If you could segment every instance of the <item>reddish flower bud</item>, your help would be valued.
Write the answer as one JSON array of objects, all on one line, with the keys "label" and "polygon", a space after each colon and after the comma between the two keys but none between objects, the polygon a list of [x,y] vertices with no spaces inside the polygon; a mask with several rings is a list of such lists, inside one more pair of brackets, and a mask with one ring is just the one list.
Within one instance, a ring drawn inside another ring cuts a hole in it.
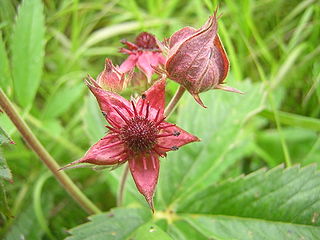
[{"label": "reddish flower bud", "polygon": [[241,92],[233,88],[221,85],[228,74],[229,68],[229,62],[225,51],[218,34],[217,33],[217,22],[216,11],[203,26],[197,30],[191,27],[186,27],[178,31],[171,36],[168,43],[169,50],[165,66],[168,77],[185,87],[194,97],[197,102],[204,107],[204,106],[198,94],[213,89],[221,89],[234,92]]},{"label": "reddish flower bud", "polygon": [[97,78],[97,82],[103,89],[114,92],[120,92],[127,87],[128,83],[130,79],[130,74],[127,76],[123,73],[118,70],[118,67],[115,67],[110,59],[106,58],[104,70],[101,72]]}]

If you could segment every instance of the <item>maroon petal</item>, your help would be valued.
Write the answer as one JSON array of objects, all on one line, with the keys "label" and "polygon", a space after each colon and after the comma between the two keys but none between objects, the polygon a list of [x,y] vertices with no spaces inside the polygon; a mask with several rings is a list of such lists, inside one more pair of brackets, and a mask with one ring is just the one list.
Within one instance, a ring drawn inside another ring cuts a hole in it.
[{"label": "maroon petal", "polygon": [[127,119],[131,118],[133,114],[131,110],[131,106],[129,102],[124,98],[117,94],[107,91],[103,90],[89,75],[89,80],[87,83],[87,85],[91,91],[95,96],[99,104],[100,108],[105,115],[107,120],[112,126],[117,127],[121,126],[125,123],[126,119]]},{"label": "maroon petal", "polygon": [[165,86],[166,82],[165,78],[160,80],[156,81],[147,91],[142,94],[138,101],[137,106],[138,111],[141,111],[141,115],[146,115],[147,109],[147,105],[149,105],[149,118],[153,120],[154,120],[157,115],[159,121],[163,116],[165,103]]},{"label": "maroon petal", "polygon": [[171,48],[177,43],[185,39],[195,33],[197,30],[191,27],[184,27],[176,32],[170,37],[169,42],[169,47]]},{"label": "maroon petal", "polygon": [[152,154],[145,155],[135,158],[129,159],[129,165],[132,176],[138,189],[141,194],[143,194],[149,205],[152,210],[154,210],[153,205],[153,197],[156,185],[157,185],[159,172],[159,161],[158,156]]},{"label": "maroon petal", "polygon": [[140,56],[137,62],[137,67],[147,76],[148,80],[148,82],[151,82],[151,78],[154,72],[155,72],[155,68],[159,66],[159,64],[163,64],[162,65],[165,63],[165,59],[163,55],[162,57],[162,54],[158,52],[144,51]]},{"label": "maroon petal", "polygon": [[151,80],[151,78],[155,70],[154,69],[152,66],[156,67],[158,64],[158,57],[152,52],[144,51],[140,56],[137,62],[137,66],[147,77],[149,83]]},{"label": "maroon petal", "polygon": [[139,57],[139,55],[135,54],[131,54],[133,55],[129,55],[129,56],[120,66],[118,70],[123,73],[129,72],[130,70],[134,69],[135,65],[136,64]]},{"label": "maroon petal", "polygon": [[125,161],[126,161],[127,156],[126,155],[125,148],[122,142],[119,138],[112,134],[107,134],[107,135],[91,147],[86,153],[84,157],[67,165],[61,169],[63,169],[69,167],[76,164],[83,163],[88,163],[98,165],[108,165],[121,164]]},{"label": "maroon petal", "polygon": [[200,141],[200,139],[193,135],[174,125],[173,126],[166,128],[161,131],[160,135],[173,134],[170,136],[162,137],[158,139],[158,144],[156,145],[161,146],[158,148],[166,152],[170,151],[169,149],[173,150],[182,146],[189,143],[193,142]]}]

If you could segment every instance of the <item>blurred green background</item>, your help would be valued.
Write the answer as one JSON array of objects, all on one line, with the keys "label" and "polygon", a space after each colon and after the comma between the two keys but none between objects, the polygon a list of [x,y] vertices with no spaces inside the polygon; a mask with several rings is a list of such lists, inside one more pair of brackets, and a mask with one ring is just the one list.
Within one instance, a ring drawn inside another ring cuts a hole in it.
[{"label": "blurred green background", "polygon": [[[61,165],[80,158],[91,145],[104,134],[103,121],[96,104],[83,83],[83,79],[88,73],[95,77],[102,71],[105,57],[111,58],[115,64],[120,64],[126,57],[118,52],[120,40],[125,38],[132,41],[139,32],[146,31],[153,33],[160,39],[166,38],[184,26],[200,27],[219,5],[219,34],[228,54],[232,68],[225,82],[242,90],[242,84],[254,83],[261,84],[263,90],[260,94],[263,100],[247,125],[246,146],[238,151],[243,151],[223,172],[221,179],[248,173],[262,167],[273,167],[282,163],[289,165],[297,163],[304,165],[320,161],[320,57],[320,3],[315,0],[246,0],[242,1],[224,0],[218,1],[202,0],[179,1],[175,0],[119,1],[96,0],[92,1],[68,0],[29,0],[23,1],[11,0],[0,0],[0,85],[47,149]],[[3,183],[9,209],[14,218],[2,216],[0,223],[4,239],[18,239],[22,234],[28,239],[49,239],[50,233],[60,240],[67,235],[67,230],[86,221],[87,214],[74,203],[27,146],[8,119],[1,113],[0,124],[17,144],[3,145],[2,152],[13,174],[14,183]],[[85,168],[67,172],[93,202],[105,211],[114,206],[117,181],[108,171],[96,172]],[[168,98],[173,95],[177,85],[170,81],[168,85]],[[217,115],[210,115],[208,125],[214,123]],[[169,119],[173,121],[179,117],[179,110]],[[216,94],[215,90],[203,95]],[[182,101],[188,102],[188,95]]]}]

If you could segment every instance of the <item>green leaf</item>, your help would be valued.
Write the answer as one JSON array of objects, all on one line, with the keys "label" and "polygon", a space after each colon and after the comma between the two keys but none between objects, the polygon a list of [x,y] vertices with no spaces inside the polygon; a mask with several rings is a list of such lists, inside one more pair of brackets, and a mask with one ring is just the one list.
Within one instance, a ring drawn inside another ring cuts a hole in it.
[{"label": "green leaf", "polygon": [[9,143],[14,144],[13,140],[11,139],[4,129],[0,126],[0,145],[5,143]]},{"label": "green leaf", "polygon": [[0,154],[0,179],[4,179],[8,181],[13,181],[11,172],[4,157],[3,158],[1,151]]},{"label": "green leaf", "polygon": [[[182,102],[179,112],[178,121],[177,125],[202,139],[201,143],[193,143],[183,147],[178,151],[168,153],[168,159],[161,160],[161,174],[160,181],[157,193],[158,206],[164,207],[172,204],[176,204],[195,191],[202,189],[220,178],[221,174],[236,161],[248,152],[238,148],[244,143],[249,142],[252,130],[247,131],[244,124],[249,117],[258,112],[262,104],[263,89],[261,85],[253,85],[248,82],[242,82],[241,85],[231,85],[245,92],[245,95],[227,93],[222,91],[210,91],[200,95],[208,109],[201,108],[188,94],[186,102]],[[233,151],[237,151],[237,159],[233,155]]]},{"label": "green leaf", "polygon": [[43,5],[41,0],[24,0],[19,8],[18,14],[13,33],[11,45],[12,53],[12,63],[14,86],[14,91],[17,99],[21,106],[26,107],[30,106],[35,96],[40,83],[43,65],[44,49],[45,40],[44,37],[45,29],[44,24]]},{"label": "green leaf", "polygon": [[179,205],[177,211],[184,213],[209,214],[219,215],[236,216],[248,218],[252,218],[291,223],[320,226],[320,174],[313,165],[302,168],[298,166],[286,169],[278,167],[266,172],[262,170],[257,171],[244,177],[240,177],[234,180],[217,185],[210,186],[202,191],[192,196]]},{"label": "green leaf", "polygon": [[203,239],[226,240],[260,240],[264,239],[269,240],[290,239],[291,240],[312,239],[316,239],[320,234],[320,229],[317,227],[295,224],[279,222],[272,222],[261,220],[246,218],[219,216],[204,216],[198,215],[196,216],[186,216],[181,220],[176,221],[169,229],[170,234],[176,238],[173,239],[195,239],[199,240]]},{"label": "green leaf", "polygon": [[[0,153],[0,180],[3,179],[7,180],[8,181],[13,181],[11,172],[7,164],[6,160],[2,154],[1,150]],[[9,143],[13,144],[14,143],[10,138],[6,132],[0,127],[0,145],[4,144],[5,143]]]},{"label": "green leaf", "polygon": [[172,238],[159,227],[156,225],[150,222],[142,226],[137,229],[130,237],[132,239],[142,240],[146,239],[151,240],[171,240]]},{"label": "green leaf", "polygon": [[87,97],[86,102],[86,110],[84,114],[83,115],[83,119],[85,127],[85,130],[92,143],[93,143],[97,142],[100,138],[104,136],[106,132],[106,128],[103,126],[107,123],[104,119],[102,113],[101,115],[101,110],[100,110],[95,98],[91,95]]},{"label": "green leaf", "polygon": [[[73,236],[66,238],[69,240],[92,239],[116,239],[114,240],[122,239],[126,239],[133,234],[142,234],[143,229],[139,228],[151,220],[151,214],[149,210],[141,209],[115,209],[110,212],[93,216],[89,218],[90,222],[79,226],[69,231]],[[137,233],[134,232],[137,231]]]},{"label": "green leaf", "polygon": [[[8,204],[7,196],[4,184],[2,180],[0,180],[0,213],[4,214],[5,217],[6,215],[5,223],[8,218],[12,217],[12,214]],[[0,219],[1,221],[1,217],[0,215]]]},{"label": "green leaf", "polygon": [[9,64],[6,49],[5,44],[2,38],[2,34],[0,31],[0,87],[5,90],[6,90],[10,87],[11,83],[11,77],[9,68]]},{"label": "green leaf", "polygon": [[13,223],[10,228],[9,230],[4,237],[4,240],[8,240],[27,239],[40,239],[43,234],[43,232],[40,227],[38,223],[34,214],[32,205],[30,205],[24,209],[23,210],[18,216],[14,218]]},{"label": "green leaf", "polygon": [[47,99],[47,101],[46,105],[44,109],[44,114],[43,114],[46,119],[54,118],[58,117],[69,109],[76,100],[80,97],[83,90],[83,84],[80,85],[72,86],[73,87],[67,86],[64,88],[60,89],[54,94]]}]

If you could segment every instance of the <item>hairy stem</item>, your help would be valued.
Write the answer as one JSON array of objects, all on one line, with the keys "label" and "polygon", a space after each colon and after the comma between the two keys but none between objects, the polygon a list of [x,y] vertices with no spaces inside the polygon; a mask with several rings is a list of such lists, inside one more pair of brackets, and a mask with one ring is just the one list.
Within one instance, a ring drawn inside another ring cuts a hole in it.
[{"label": "hairy stem", "polygon": [[63,172],[58,170],[60,167],[50,154],[47,151],[36,137],[28,126],[25,122],[20,116],[10,101],[5,94],[1,88],[0,90],[0,105],[2,109],[8,116],[29,146],[36,154],[39,158],[49,169],[58,181],[62,186],[70,195],[87,213],[92,214],[101,212],[82,192],[68,176]]},{"label": "hairy stem", "polygon": [[180,85],[175,94],[172,98],[171,100],[167,106],[164,112],[164,115],[168,117],[169,117],[171,113],[172,113],[178,102],[180,100],[184,93],[186,89],[182,86]]},{"label": "hairy stem", "polygon": [[120,207],[122,205],[124,196],[124,191],[129,171],[129,164],[126,164],[125,168],[122,175],[120,183],[118,192],[117,197],[117,206]]}]

